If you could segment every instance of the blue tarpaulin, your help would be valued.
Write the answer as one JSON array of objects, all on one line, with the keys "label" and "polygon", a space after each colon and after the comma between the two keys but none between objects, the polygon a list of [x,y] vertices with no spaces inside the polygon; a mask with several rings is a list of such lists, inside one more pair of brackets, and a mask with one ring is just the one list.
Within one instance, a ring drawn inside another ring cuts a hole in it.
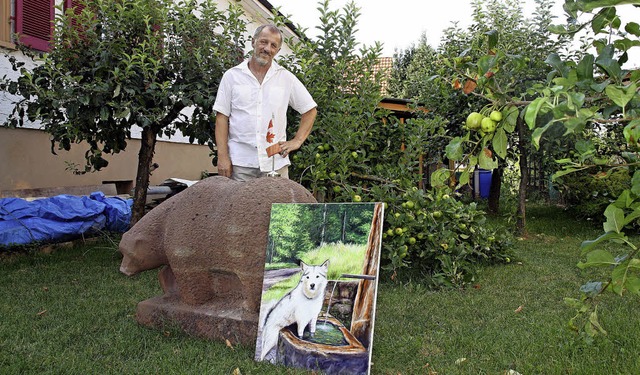
[{"label": "blue tarpaulin", "polygon": [[125,199],[118,197],[107,197],[101,192],[95,192],[88,196],[80,196],[62,195],[30,201],[18,198],[0,198],[0,245],[8,246],[28,244],[34,242],[58,242],[76,238],[82,235],[95,233],[100,231],[125,232],[128,228],[131,216],[132,199]]}]

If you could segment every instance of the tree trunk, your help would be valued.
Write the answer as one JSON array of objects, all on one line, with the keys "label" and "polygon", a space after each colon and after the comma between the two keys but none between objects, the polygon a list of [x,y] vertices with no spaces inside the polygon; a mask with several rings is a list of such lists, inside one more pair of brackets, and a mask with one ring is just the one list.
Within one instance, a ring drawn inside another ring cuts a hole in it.
[{"label": "tree trunk", "polygon": [[501,186],[503,173],[503,167],[501,163],[493,172],[492,175],[488,200],[488,214],[496,217],[499,213],[499,203],[501,190]]},{"label": "tree trunk", "polygon": [[327,204],[325,203],[323,207],[322,220],[320,243],[321,246],[325,244],[325,237],[327,222]]},{"label": "tree trunk", "polygon": [[528,140],[529,135],[526,131],[523,117],[518,117],[517,122],[518,135],[519,139],[518,144],[519,160],[519,164],[521,176],[519,185],[518,204],[516,215],[516,233],[521,236],[526,235],[526,201],[528,181],[529,174],[528,165],[528,157],[526,143]]},{"label": "tree trunk", "polygon": [[341,238],[341,242],[344,243],[346,242],[346,231],[347,217],[347,213],[346,209],[343,213],[342,228]]},{"label": "tree trunk", "polygon": [[134,195],[134,201],[132,209],[132,215],[130,225],[131,227],[144,216],[147,196],[147,190],[149,185],[150,175],[150,166],[152,162],[156,143],[156,132],[149,126],[143,128],[140,147]]}]

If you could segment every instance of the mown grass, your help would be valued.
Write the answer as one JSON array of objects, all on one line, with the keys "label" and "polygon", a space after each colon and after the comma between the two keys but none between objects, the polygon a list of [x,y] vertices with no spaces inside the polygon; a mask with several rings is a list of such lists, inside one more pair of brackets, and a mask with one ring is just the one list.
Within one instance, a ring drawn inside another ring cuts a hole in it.
[{"label": "mown grass", "polygon": [[[607,296],[600,303],[599,311],[608,335],[588,345],[567,328],[567,321],[575,313],[563,303],[563,297],[578,297],[578,287],[593,276],[576,269],[580,241],[598,236],[598,228],[574,221],[556,208],[531,208],[528,212],[528,237],[514,242],[517,257],[509,265],[489,267],[482,272],[475,285],[464,290],[429,291],[417,281],[398,284],[383,278],[379,288],[371,374],[502,374],[510,368],[522,374],[640,374],[640,314],[640,298]],[[187,336],[169,326],[160,331],[139,326],[134,319],[136,303],[161,293],[156,272],[152,270],[130,278],[118,273],[120,257],[113,247],[99,243],[43,254],[18,255],[0,260],[0,374],[233,374],[237,368],[241,374],[305,374],[309,372],[253,362],[253,347],[227,347],[224,343],[207,341]]]}]

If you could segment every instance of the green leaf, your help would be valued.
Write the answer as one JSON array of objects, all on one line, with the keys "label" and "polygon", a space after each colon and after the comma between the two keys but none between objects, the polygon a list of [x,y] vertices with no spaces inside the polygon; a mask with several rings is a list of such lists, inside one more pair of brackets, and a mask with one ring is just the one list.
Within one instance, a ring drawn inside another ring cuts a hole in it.
[{"label": "green leaf", "polygon": [[624,211],[611,203],[605,210],[604,214],[607,220],[603,225],[604,231],[607,232],[614,231],[612,232],[620,233],[623,228],[624,224]]},{"label": "green leaf", "polygon": [[575,147],[576,151],[578,151],[580,155],[591,155],[595,153],[596,151],[594,143],[590,140],[586,140],[582,139],[576,142]]},{"label": "green leaf", "polygon": [[484,56],[479,59],[477,64],[478,68],[478,73],[481,77],[482,76],[492,68],[495,64],[496,60],[496,56],[491,55],[488,55]]},{"label": "green leaf", "polygon": [[595,62],[600,68],[604,69],[609,76],[613,79],[619,82],[623,79],[620,65],[614,57],[614,53],[615,49],[614,46],[609,44],[604,47]]},{"label": "green leaf", "polygon": [[572,117],[568,119],[563,123],[563,124],[565,128],[565,132],[564,135],[567,135],[582,132],[588,120],[584,118],[580,117]]},{"label": "green leaf", "polygon": [[[635,47],[640,46],[640,41],[636,40],[631,40],[626,38],[622,38],[614,41],[613,43],[616,49],[623,51],[628,51],[632,48]],[[621,64],[627,61],[627,60],[623,60],[625,61],[620,61]],[[621,56],[622,59],[625,56]],[[627,58],[628,59],[628,55]]]},{"label": "green leaf", "polygon": [[433,187],[439,187],[446,186],[449,178],[450,178],[450,172],[449,170],[444,168],[440,168],[431,174],[430,182]]},{"label": "green leaf", "polygon": [[627,277],[626,285],[626,289],[630,292],[634,294],[640,294],[640,278],[632,275],[632,276]]},{"label": "green leaf", "polygon": [[513,133],[517,124],[517,120],[519,115],[519,109],[515,106],[510,106],[503,110],[504,116],[501,124],[503,129],[508,133]]},{"label": "green leaf", "polygon": [[468,160],[467,170],[471,172],[471,171],[475,170],[475,166],[478,164],[478,160],[477,156],[473,155],[469,155]]},{"label": "green leaf", "polygon": [[543,127],[535,129],[532,134],[532,144],[537,148],[535,149],[539,149],[540,145],[539,147],[540,140],[544,132],[549,128],[552,123],[550,121],[548,124]]},{"label": "green leaf", "polygon": [[618,5],[631,4],[638,4],[638,0],[580,0],[575,2],[579,10],[587,12],[591,11],[598,8],[607,7],[613,7]]},{"label": "green leaf", "polygon": [[564,297],[563,300],[565,304],[566,305],[573,308],[578,309],[580,309],[584,304],[582,301],[574,298]]},{"label": "green leaf", "polygon": [[592,250],[597,245],[605,241],[616,240],[623,240],[625,236],[615,232],[607,232],[600,236],[594,240],[589,240],[583,241],[580,247],[581,255],[585,254]]},{"label": "green leaf", "polygon": [[109,107],[104,106],[100,108],[100,119],[101,121],[105,121],[109,119],[110,112],[108,108]]},{"label": "green leaf", "polygon": [[115,119],[119,119],[128,117],[130,113],[130,109],[127,107],[125,108],[123,108],[119,111],[114,113],[114,117]]},{"label": "green leaf", "polygon": [[617,87],[612,85],[607,86],[605,90],[606,95],[617,105],[623,108],[626,106],[629,101],[633,98],[636,93],[637,87],[634,82],[627,86],[621,86]]},{"label": "green leaf", "polygon": [[636,170],[633,175],[632,178],[631,183],[631,187],[630,191],[637,197],[640,197],[640,170]]},{"label": "green leaf", "polygon": [[565,63],[560,57],[557,53],[551,53],[544,62],[546,63],[552,67],[561,74],[562,77],[566,77],[568,69]]},{"label": "green leaf", "polygon": [[572,104],[572,110],[574,105],[579,108],[583,106],[585,98],[585,94],[581,92],[568,92],[567,95],[570,100]]},{"label": "green leaf", "polygon": [[629,224],[633,222],[640,217],[640,207],[636,207],[631,213],[624,218],[623,226],[627,226]]},{"label": "green leaf", "polygon": [[505,159],[507,154],[507,149],[508,141],[507,136],[503,128],[498,128],[495,133],[492,141],[492,145],[495,152],[500,158]]},{"label": "green leaf", "polygon": [[589,316],[589,320],[588,324],[596,331],[601,334],[606,335],[607,335],[607,333],[600,324],[598,320],[597,310],[594,310]]},{"label": "green leaf", "polygon": [[628,273],[628,262],[623,262],[614,268],[611,274],[611,283],[609,286],[613,292],[621,296],[626,288],[627,288],[628,278],[630,276]]},{"label": "green leaf", "polygon": [[465,170],[460,174],[459,179],[459,185],[462,186],[469,184],[470,180],[470,174],[468,170]]},{"label": "green leaf", "polygon": [[617,207],[621,208],[625,208],[630,207],[634,200],[631,196],[631,194],[630,190],[626,189],[618,196],[618,197],[613,203]]},{"label": "green leaf", "polygon": [[462,159],[463,155],[463,151],[462,144],[463,141],[461,137],[454,137],[445,148],[447,158],[451,160],[457,161]]},{"label": "green leaf", "polygon": [[487,170],[492,170],[498,167],[498,163],[493,157],[489,157],[482,149],[478,157],[478,164],[480,168]]},{"label": "green leaf", "polygon": [[531,103],[526,107],[525,114],[525,121],[529,127],[529,129],[535,128],[536,124],[536,119],[541,109],[544,105],[548,104],[548,98],[544,97],[537,98]]},{"label": "green leaf", "polygon": [[565,169],[555,172],[552,176],[552,180],[554,180],[555,182],[556,179],[569,174],[574,173],[583,169],[584,168],[570,167],[565,167]]},{"label": "green leaf", "polygon": [[609,82],[605,80],[601,83],[597,84],[598,83],[592,83],[590,86],[591,89],[599,93],[603,92],[605,89],[609,84]]},{"label": "green leaf", "polygon": [[640,26],[638,23],[634,22],[630,22],[625,25],[625,31],[638,37],[640,37]]},{"label": "green leaf", "polygon": [[[597,34],[598,33],[607,25],[610,18],[609,9],[603,9],[594,16],[591,22],[592,31]],[[615,8],[614,11],[615,13]]]},{"label": "green leaf", "polygon": [[499,34],[497,30],[490,30],[492,31],[488,31],[486,34],[488,37],[488,48],[490,49],[494,48],[497,44],[498,42],[498,38]]},{"label": "green leaf", "polygon": [[586,254],[586,262],[579,262],[577,265],[578,268],[583,269],[593,267],[609,266],[617,264],[613,255],[608,251],[600,249],[596,249]]},{"label": "green leaf", "polygon": [[567,28],[563,25],[558,25],[560,24],[556,25],[549,25],[547,28],[551,33],[556,34],[564,34],[568,33],[568,32]]},{"label": "green leaf", "polygon": [[595,60],[594,56],[590,54],[586,54],[583,58],[579,63],[577,67],[577,76],[579,80],[593,80],[593,65]]}]

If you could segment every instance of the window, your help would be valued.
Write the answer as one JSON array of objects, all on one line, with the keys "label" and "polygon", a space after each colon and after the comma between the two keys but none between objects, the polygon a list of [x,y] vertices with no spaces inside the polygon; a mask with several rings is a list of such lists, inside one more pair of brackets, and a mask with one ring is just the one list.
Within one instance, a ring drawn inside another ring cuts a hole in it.
[{"label": "window", "polygon": [[15,16],[16,24],[16,28],[15,32],[20,36],[20,42],[25,45],[37,50],[45,51],[49,49],[49,41],[51,37],[51,31],[54,15],[54,0],[16,0]]},{"label": "window", "polygon": [[[0,26],[0,45],[9,47],[13,46],[12,41],[12,33],[14,32],[20,36],[20,42],[25,45],[37,50],[46,51],[49,49],[49,44],[52,34],[52,28],[54,17],[56,0],[15,0],[11,1],[2,1],[0,8],[2,14],[7,16],[2,19]],[[64,8],[66,9],[77,4],[75,0],[64,0]],[[13,2],[15,6],[14,11],[15,17],[8,17],[11,13],[11,3]],[[15,31],[11,28],[12,20],[15,20]]]}]

